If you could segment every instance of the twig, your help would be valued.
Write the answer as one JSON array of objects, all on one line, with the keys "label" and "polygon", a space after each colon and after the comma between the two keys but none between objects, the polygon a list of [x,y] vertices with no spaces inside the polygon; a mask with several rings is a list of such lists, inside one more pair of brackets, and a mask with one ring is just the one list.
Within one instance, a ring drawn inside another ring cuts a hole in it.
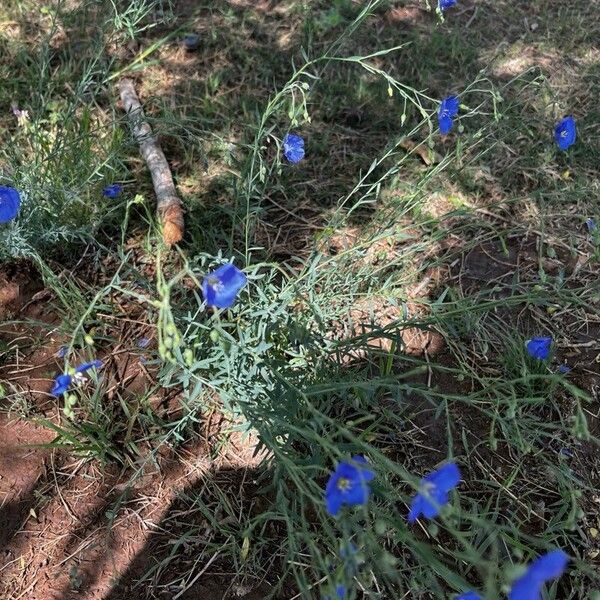
[{"label": "twig", "polygon": [[156,137],[146,119],[132,80],[128,78],[123,78],[118,85],[124,110],[128,115],[133,134],[140,147],[140,152],[145,161],[150,172],[157,199],[157,211],[161,219],[163,230],[163,239],[167,245],[175,244],[183,238],[184,224],[182,204],[177,194],[170,169],[165,156]]}]

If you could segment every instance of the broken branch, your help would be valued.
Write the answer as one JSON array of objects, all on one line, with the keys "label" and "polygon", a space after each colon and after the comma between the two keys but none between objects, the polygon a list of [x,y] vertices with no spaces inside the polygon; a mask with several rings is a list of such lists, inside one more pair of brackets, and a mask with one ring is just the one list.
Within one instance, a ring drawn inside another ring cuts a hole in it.
[{"label": "broken branch", "polygon": [[184,229],[184,223],[182,203],[177,194],[170,168],[158,141],[146,119],[132,80],[128,78],[124,78],[119,82],[118,87],[125,112],[128,116],[134,137],[139,145],[141,154],[150,172],[157,200],[157,210],[162,224],[164,241],[169,246],[182,240]]}]

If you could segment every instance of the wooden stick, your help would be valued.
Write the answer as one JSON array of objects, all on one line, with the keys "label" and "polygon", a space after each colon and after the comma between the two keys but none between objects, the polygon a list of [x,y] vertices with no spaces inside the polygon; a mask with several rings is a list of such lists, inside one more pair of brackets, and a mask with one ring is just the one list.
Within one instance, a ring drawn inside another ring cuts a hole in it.
[{"label": "wooden stick", "polygon": [[120,95],[124,109],[128,116],[134,137],[139,144],[140,152],[146,163],[151,175],[157,201],[157,211],[161,219],[163,230],[163,239],[168,246],[174,244],[182,240],[184,229],[184,223],[182,203],[177,194],[170,168],[158,141],[146,119],[132,80],[128,78],[122,78],[118,84]]}]

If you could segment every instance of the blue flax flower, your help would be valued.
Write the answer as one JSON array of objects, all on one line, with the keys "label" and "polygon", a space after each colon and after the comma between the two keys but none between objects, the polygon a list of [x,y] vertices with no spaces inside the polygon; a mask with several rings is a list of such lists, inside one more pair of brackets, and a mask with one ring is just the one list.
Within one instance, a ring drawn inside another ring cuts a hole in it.
[{"label": "blue flax flower", "polygon": [[343,545],[340,549],[340,558],[345,559],[354,559],[354,558],[358,552],[358,549],[355,544],[351,542],[347,542],[347,543]]},{"label": "blue flax flower", "polygon": [[552,343],[552,337],[535,337],[526,341],[526,349],[528,354],[533,358],[540,360],[546,360],[549,356]]},{"label": "blue flax flower", "polygon": [[185,49],[189,51],[193,51],[198,49],[200,45],[200,36],[195,33],[192,33],[185,35],[183,41]]},{"label": "blue flax flower", "polygon": [[592,218],[588,218],[585,222],[585,224],[588,230],[588,232],[592,233],[596,230],[597,226],[596,222]]},{"label": "blue flax flower", "polygon": [[84,363],[76,368],[73,375],[67,374],[61,374],[55,378],[55,383],[51,391],[52,394],[58,397],[66,393],[71,386],[74,380],[81,379],[81,375],[88,370],[92,368],[100,368],[103,363],[99,360],[95,360],[90,362]]},{"label": "blue flax flower", "polygon": [[565,151],[576,142],[576,124],[574,118],[571,116],[567,116],[558,123],[555,128],[555,140],[561,150]]},{"label": "blue flax flower", "polygon": [[202,289],[204,297],[208,305],[218,308],[230,308],[234,303],[239,292],[247,284],[247,277],[242,271],[232,264],[228,263],[219,267],[214,271],[203,278]]},{"label": "blue flax flower", "polygon": [[283,153],[285,157],[290,163],[295,164],[302,160],[305,157],[304,142],[303,138],[295,134],[286,134],[283,140]]},{"label": "blue flax flower", "polygon": [[469,591],[462,594],[455,598],[455,600],[482,600],[481,596],[473,591]]},{"label": "blue flax flower", "polygon": [[445,135],[449,133],[453,126],[453,118],[458,114],[459,106],[459,99],[455,96],[450,96],[444,99],[443,99],[438,110],[438,120],[440,132]]},{"label": "blue flax flower", "polygon": [[14,219],[18,214],[20,207],[20,195],[17,190],[11,187],[0,186],[0,223],[6,223]]},{"label": "blue flax flower", "polygon": [[508,600],[540,600],[543,585],[548,581],[557,578],[563,574],[569,559],[568,555],[561,550],[554,550],[536,559],[528,568],[525,574],[514,583],[509,594]]},{"label": "blue flax flower", "polygon": [[122,193],[123,187],[121,184],[115,183],[104,187],[103,191],[103,195],[108,198],[113,199],[117,197]]},{"label": "blue flax flower", "polygon": [[451,7],[457,4],[457,0],[439,0],[438,5],[439,8],[442,12]]},{"label": "blue flax flower", "polygon": [[453,463],[449,463],[434,471],[421,479],[418,493],[414,497],[411,503],[408,519],[409,523],[413,523],[422,515],[427,518],[430,519],[438,515],[441,507],[447,504],[449,500],[449,492],[455,488],[460,481],[461,477],[460,471],[457,465]]},{"label": "blue flax flower", "polygon": [[64,358],[67,354],[69,350],[69,346],[67,345],[62,345],[54,355],[58,358]]},{"label": "blue flax flower", "polygon": [[[346,588],[343,584],[338,584],[335,589],[337,599],[342,600],[346,597]],[[326,596],[323,600],[331,600],[330,596]]]},{"label": "blue flax flower", "polygon": [[348,542],[341,547],[339,555],[344,562],[344,571],[347,577],[353,577],[356,573],[361,565],[361,559],[358,555],[358,549],[352,542]]},{"label": "blue flax flower", "polygon": [[150,338],[146,337],[142,337],[137,340],[137,346],[142,349],[143,349],[147,348],[150,344],[151,342]]},{"label": "blue flax flower", "polygon": [[326,508],[329,514],[333,516],[337,515],[342,505],[361,505],[367,502],[370,492],[369,482],[375,477],[375,472],[369,468],[366,460],[363,456],[357,455],[352,457],[350,462],[343,462],[338,465],[336,469],[331,475],[327,483],[325,493]]}]

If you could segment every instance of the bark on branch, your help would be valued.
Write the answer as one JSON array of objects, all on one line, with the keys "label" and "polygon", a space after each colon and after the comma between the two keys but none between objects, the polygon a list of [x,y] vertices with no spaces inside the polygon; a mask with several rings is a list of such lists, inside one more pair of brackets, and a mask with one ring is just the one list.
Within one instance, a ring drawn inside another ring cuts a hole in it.
[{"label": "bark on branch", "polygon": [[157,199],[157,209],[163,228],[163,238],[166,244],[171,245],[177,243],[182,239],[184,230],[184,222],[182,204],[175,187],[170,168],[158,141],[146,119],[132,80],[124,77],[118,84],[120,95],[124,109],[128,116],[133,134],[140,147],[140,152],[145,161],[150,172]]}]

